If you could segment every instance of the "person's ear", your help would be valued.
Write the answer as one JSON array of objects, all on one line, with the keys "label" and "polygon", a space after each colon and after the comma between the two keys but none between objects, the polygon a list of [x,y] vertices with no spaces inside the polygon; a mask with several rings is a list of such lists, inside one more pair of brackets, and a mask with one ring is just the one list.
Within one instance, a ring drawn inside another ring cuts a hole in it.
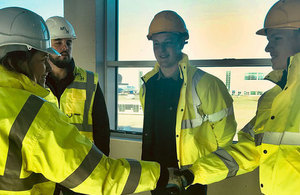
[{"label": "person's ear", "polygon": [[183,49],[185,44],[187,43],[182,36],[179,41],[179,46],[181,51]]}]

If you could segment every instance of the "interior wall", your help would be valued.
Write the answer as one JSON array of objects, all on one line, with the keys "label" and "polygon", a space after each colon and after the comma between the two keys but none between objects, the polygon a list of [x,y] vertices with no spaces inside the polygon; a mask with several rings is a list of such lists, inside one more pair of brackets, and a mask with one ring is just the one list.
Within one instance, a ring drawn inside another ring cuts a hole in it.
[{"label": "interior wall", "polygon": [[96,33],[96,27],[95,23],[96,19],[95,8],[95,0],[84,0],[86,1],[78,0],[64,0],[64,16],[73,26],[77,35],[77,39],[73,41],[73,57],[75,61],[75,64],[87,70],[95,72],[96,70],[96,36],[95,31]]}]

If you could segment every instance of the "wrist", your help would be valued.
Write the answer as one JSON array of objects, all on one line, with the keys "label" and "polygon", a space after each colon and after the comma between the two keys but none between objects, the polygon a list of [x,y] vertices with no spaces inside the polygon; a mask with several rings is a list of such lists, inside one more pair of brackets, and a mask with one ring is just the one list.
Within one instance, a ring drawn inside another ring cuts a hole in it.
[{"label": "wrist", "polygon": [[162,166],[160,166],[160,175],[159,179],[157,183],[157,187],[160,188],[165,188],[163,187],[167,186],[169,178],[169,172],[167,168]]}]

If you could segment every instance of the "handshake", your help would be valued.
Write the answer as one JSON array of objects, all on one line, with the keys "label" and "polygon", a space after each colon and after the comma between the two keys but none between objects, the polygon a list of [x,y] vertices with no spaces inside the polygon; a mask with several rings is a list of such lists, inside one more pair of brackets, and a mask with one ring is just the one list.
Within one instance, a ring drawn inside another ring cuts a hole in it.
[{"label": "handshake", "polygon": [[169,177],[168,182],[168,183],[166,186],[166,188],[169,194],[180,194],[184,191],[185,187],[186,187],[192,183],[194,179],[194,175],[193,174],[190,170],[186,169],[180,169],[180,170],[176,168],[168,168]]}]

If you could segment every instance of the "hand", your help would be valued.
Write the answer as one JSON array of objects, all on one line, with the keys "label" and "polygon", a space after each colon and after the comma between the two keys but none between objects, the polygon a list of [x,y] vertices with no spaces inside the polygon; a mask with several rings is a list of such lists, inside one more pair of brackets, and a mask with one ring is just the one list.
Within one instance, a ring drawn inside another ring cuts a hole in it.
[{"label": "hand", "polygon": [[189,167],[184,167],[186,168],[182,168],[178,170],[178,169],[174,171],[174,173],[175,175],[180,177],[181,179],[181,183],[183,188],[184,188],[192,184],[194,180],[194,175],[192,171],[187,168]]},{"label": "hand", "polygon": [[167,184],[166,188],[170,195],[171,194],[179,194],[184,190],[184,186],[183,185],[181,176],[177,174],[179,170],[175,168],[168,168],[169,176],[168,184]]}]

